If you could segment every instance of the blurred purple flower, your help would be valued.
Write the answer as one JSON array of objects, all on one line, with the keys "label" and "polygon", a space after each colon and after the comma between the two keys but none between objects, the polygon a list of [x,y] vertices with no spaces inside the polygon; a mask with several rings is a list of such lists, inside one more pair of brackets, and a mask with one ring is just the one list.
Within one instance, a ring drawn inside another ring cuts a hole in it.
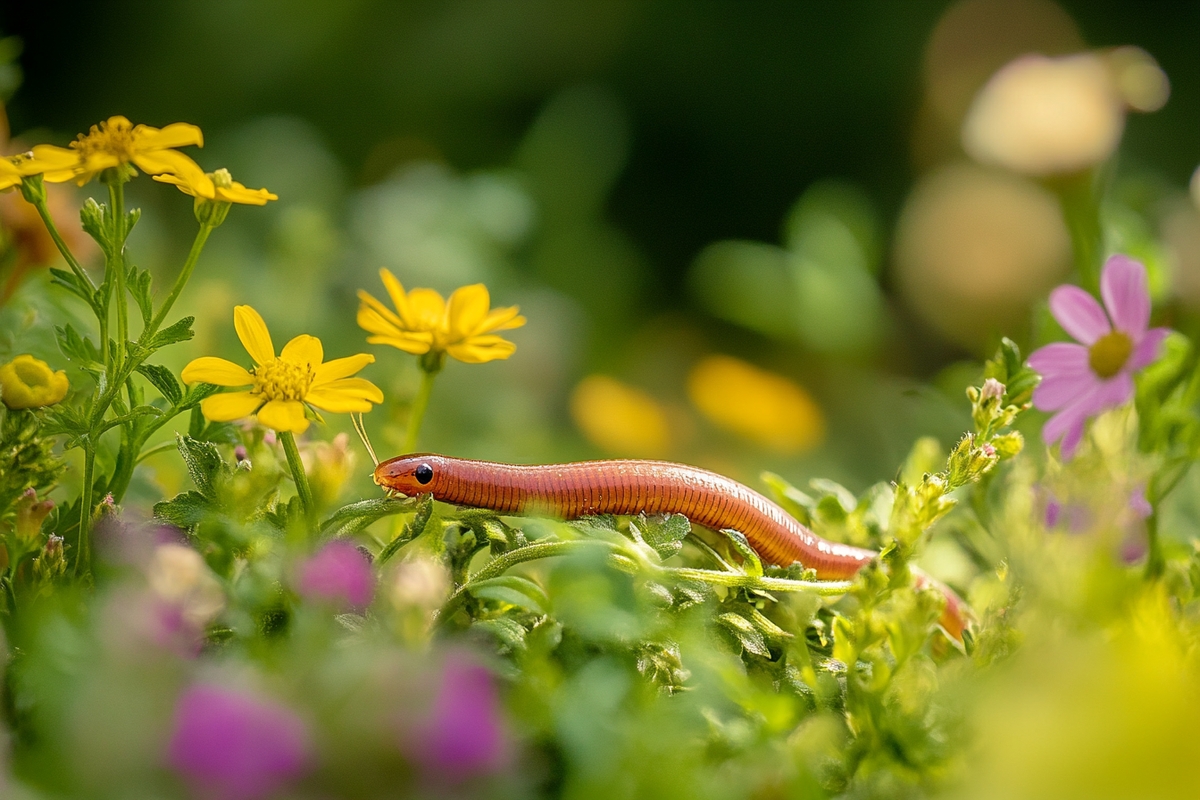
[{"label": "blurred purple flower", "polygon": [[1152,363],[1158,356],[1160,345],[1169,332],[1167,328],[1148,329],[1151,308],[1145,266],[1125,255],[1113,255],[1105,264],[1101,279],[1104,308],[1086,291],[1073,285],[1058,286],[1050,295],[1050,308],[1058,323],[1080,343],[1053,343],[1030,354],[1029,365],[1044,377],[1034,393],[1032,402],[1040,410],[1057,412],[1043,427],[1043,438],[1048,446],[1062,439],[1061,451],[1064,460],[1072,457],[1082,438],[1085,421],[1105,410],[1127,403],[1134,395],[1133,373]]},{"label": "blurred purple flower", "polygon": [[197,684],[186,690],[177,704],[168,751],[169,764],[187,779],[201,796],[215,800],[254,800],[274,794],[289,781],[305,772],[311,759],[311,743],[304,721],[288,708],[243,692],[213,685]]},{"label": "blurred purple flower", "polygon": [[428,718],[419,728],[414,743],[414,749],[429,775],[439,781],[458,782],[479,774],[498,770],[507,761],[508,751],[506,734],[497,691],[490,672],[485,668],[461,657],[451,657],[445,664],[440,685]]},{"label": "blurred purple flower", "polygon": [[360,610],[370,604],[374,591],[374,577],[370,562],[351,542],[339,539],[329,542],[311,557],[301,564],[298,573],[298,592],[307,599],[319,601],[335,601]]}]

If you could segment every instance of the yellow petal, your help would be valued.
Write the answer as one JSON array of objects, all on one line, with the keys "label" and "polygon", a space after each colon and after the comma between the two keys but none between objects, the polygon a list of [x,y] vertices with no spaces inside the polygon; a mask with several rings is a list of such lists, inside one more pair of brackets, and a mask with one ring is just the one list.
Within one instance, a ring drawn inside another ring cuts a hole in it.
[{"label": "yellow petal", "polygon": [[487,318],[490,301],[489,292],[484,284],[474,284],[456,289],[449,298],[447,316],[447,325],[450,341],[460,341],[475,333],[480,324]]},{"label": "yellow petal", "polygon": [[453,357],[465,363],[485,363],[493,360],[509,358],[516,349],[515,344],[497,335],[473,336],[464,342],[448,346],[447,353]]},{"label": "yellow petal", "polygon": [[388,269],[380,268],[380,277],[397,312],[398,317],[397,324],[407,327],[411,327],[409,307],[408,300],[402,285]]},{"label": "yellow petal", "polygon": [[174,174],[186,181],[196,195],[211,199],[215,198],[215,186],[210,178],[206,175],[201,167],[185,154],[172,150],[156,150],[148,153],[134,154],[132,161],[138,168],[151,175],[167,173]]},{"label": "yellow petal", "polygon": [[277,200],[278,196],[270,192],[264,188],[255,190],[248,189],[242,184],[235,181],[230,187],[216,187],[216,199],[226,202],[257,205],[261,206],[272,200]]},{"label": "yellow petal", "polygon": [[316,373],[312,384],[314,388],[333,381],[351,376],[376,360],[372,354],[358,354],[353,356],[336,359],[322,364],[316,368]]},{"label": "yellow petal", "polygon": [[189,184],[184,180],[176,176],[169,173],[165,173],[160,175],[153,175],[153,180],[164,183],[175,185],[184,193],[191,196],[195,196],[195,192]]},{"label": "yellow petal", "polygon": [[22,160],[18,167],[23,175],[42,174],[46,182],[62,182],[73,179],[81,164],[80,154],[76,150],[48,145],[38,145],[33,148],[31,158]]},{"label": "yellow petal", "polygon": [[519,315],[519,310],[517,306],[494,309],[474,332],[480,334],[522,327],[526,322],[525,318]]},{"label": "yellow petal", "polygon": [[408,293],[408,313],[405,319],[405,326],[408,330],[417,331],[441,331],[445,329],[446,305],[441,295],[432,289],[418,288]]},{"label": "yellow petal", "polygon": [[363,302],[359,308],[358,319],[359,327],[369,333],[377,333],[384,336],[393,336],[405,330],[399,318],[393,324],[391,319],[396,317],[389,310],[378,305],[379,301],[368,295],[371,299]]},{"label": "yellow petal", "polygon": [[260,423],[277,431],[284,432],[300,433],[307,429],[309,422],[305,416],[303,403],[293,400],[273,400],[266,403],[257,413],[257,418]]},{"label": "yellow petal", "polygon": [[319,388],[311,389],[306,395],[306,402],[330,413],[364,413],[370,411],[373,403],[383,402],[382,392],[367,380],[355,378],[348,378],[331,383]]},{"label": "yellow petal", "polygon": [[260,365],[270,362],[275,358],[273,346],[269,331],[264,321],[257,311],[248,305],[239,305],[234,308],[235,328],[240,341],[256,363]]},{"label": "yellow petal", "polygon": [[201,401],[201,412],[209,420],[219,422],[227,422],[251,416],[263,401],[263,396],[249,392],[235,392],[214,395]]},{"label": "yellow petal", "polygon": [[281,351],[280,358],[285,361],[295,364],[306,365],[315,371],[323,360],[323,349],[322,344],[318,338],[305,334],[301,334],[289,341]]},{"label": "yellow petal", "polygon": [[193,360],[185,367],[181,375],[183,382],[188,385],[201,382],[230,387],[243,386],[253,383],[253,377],[249,371],[239,365],[224,359],[215,357],[202,357]]},{"label": "yellow petal", "polygon": [[154,149],[175,148],[192,145],[203,147],[203,136],[201,131],[197,126],[186,123],[174,123],[159,129],[144,125],[140,125],[134,130],[138,146],[147,150]]},{"label": "yellow petal", "polygon": [[368,343],[388,345],[414,355],[421,355],[430,351],[432,347],[431,334],[424,334],[422,339],[420,334],[410,334],[398,336],[371,336],[367,338]]}]

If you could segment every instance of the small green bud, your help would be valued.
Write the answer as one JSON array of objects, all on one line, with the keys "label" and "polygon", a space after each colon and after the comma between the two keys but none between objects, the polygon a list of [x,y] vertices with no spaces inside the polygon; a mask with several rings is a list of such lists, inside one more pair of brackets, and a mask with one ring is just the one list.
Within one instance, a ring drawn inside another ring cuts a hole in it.
[{"label": "small green bud", "polygon": [[194,214],[196,219],[201,226],[213,228],[220,226],[225,221],[232,203],[218,200],[211,200],[197,196],[194,201]]},{"label": "small green bud", "polygon": [[44,521],[54,507],[54,501],[47,500],[38,502],[36,490],[28,487],[15,504],[15,531],[18,539],[28,548],[40,534],[42,525]]},{"label": "small green bud", "polygon": [[46,202],[46,192],[43,177],[40,173],[39,174],[23,177],[20,187],[21,193],[25,200],[37,207],[43,207]]},{"label": "small green bud", "polygon": [[41,552],[34,560],[33,567],[35,580],[40,584],[46,584],[51,583],[64,575],[67,567],[64,548],[64,541],[62,537],[55,535],[50,535]]},{"label": "small green bud", "polygon": [[1015,431],[993,437],[991,443],[994,448],[999,460],[1010,458],[1020,453],[1024,445],[1023,437],[1021,433]]}]

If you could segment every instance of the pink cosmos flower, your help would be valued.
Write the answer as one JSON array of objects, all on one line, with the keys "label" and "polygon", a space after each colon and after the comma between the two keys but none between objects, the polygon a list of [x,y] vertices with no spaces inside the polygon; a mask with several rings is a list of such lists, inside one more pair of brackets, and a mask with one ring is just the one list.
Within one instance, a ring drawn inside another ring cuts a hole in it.
[{"label": "pink cosmos flower", "polygon": [[1056,321],[1080,343],[1053,343],[1030,354],[1029,365],[1044,377],[1033,396],[1033,405],[1040,410],[1057,412],[1044,426],[1042,434],[1047,446],[1062,439],[1061,452],[1064,460],[1072,457],[1081,440],[1086,420],[1109,408],[1117,407],[1131,400],[1134,394],[1133,374],[1156,360],[1162,342],[1170,330],[1166,328],[1148,329],[1151,308],[1145,266],[1127,256],[1118,254],[1107,259],[1101,278],[1102,307],[1091,294],[1073,285],[1061,285],[1050,294],[1050,309]]}]

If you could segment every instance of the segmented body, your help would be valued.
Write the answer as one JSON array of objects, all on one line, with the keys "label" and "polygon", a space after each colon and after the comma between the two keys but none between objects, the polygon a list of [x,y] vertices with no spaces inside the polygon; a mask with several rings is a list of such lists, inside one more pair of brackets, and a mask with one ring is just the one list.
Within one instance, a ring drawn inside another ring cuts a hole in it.
[{"label": "segmented body", "polygon": [[[676,513],[710,529],[733,529],[742,533],[765,561],[783,566],[797,562],[816,571],[818,578],[833,580],[850,578],[876,555],[873,551],[826,541],[763,495],[729,478],[699,468],[666,462],[621,460],[580,462],[554,465],[521,466],[419,454],[382,463],[376,471],[377,482],[407,494],[429,492],[440,501],[515,514],[534,513],[565,519],[601,514]],[[397,478],[423,464],[431,467],[434,475],[426,486],[412,481],[401,486]]]}]

